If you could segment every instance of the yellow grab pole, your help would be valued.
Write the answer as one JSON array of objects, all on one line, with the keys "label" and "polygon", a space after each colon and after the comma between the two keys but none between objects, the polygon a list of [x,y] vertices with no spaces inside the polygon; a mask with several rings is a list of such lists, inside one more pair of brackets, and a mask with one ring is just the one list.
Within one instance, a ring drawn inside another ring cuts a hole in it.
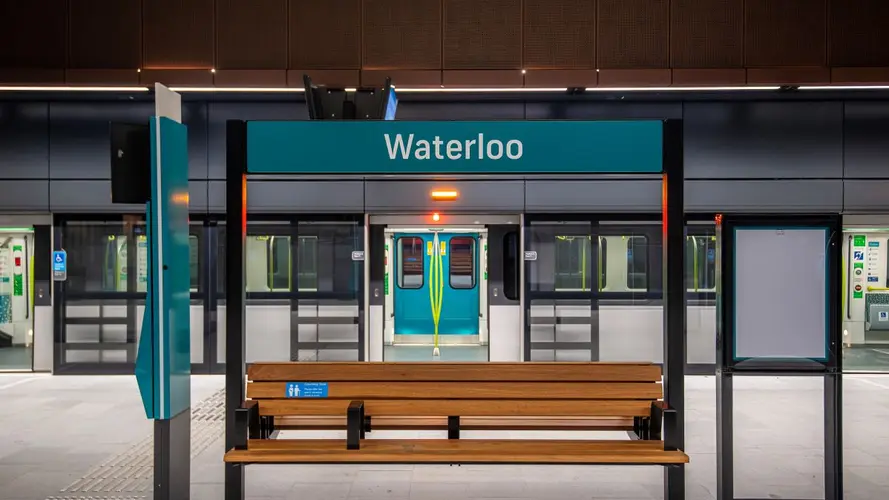
[{"label": "yellow grab pole", "polygon": [[436,232],[433,238],[432,252],[430,256],[429,288],[432,317],[434,325],[434,345],[433,356],[440,356],[439,341],[439,326],[442,303],[444,283],[443,276],[443,263],[438,235]]}]

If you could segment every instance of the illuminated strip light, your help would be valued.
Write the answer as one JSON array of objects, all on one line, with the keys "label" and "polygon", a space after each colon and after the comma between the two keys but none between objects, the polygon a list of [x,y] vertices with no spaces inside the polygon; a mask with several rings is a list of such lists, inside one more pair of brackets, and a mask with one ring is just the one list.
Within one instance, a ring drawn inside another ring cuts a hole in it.
[{"label": "illuminated strip light", "polygon": [[435,190],[431,192],[431,197],[436,200],[455,200],[458,196],[458,192],[455,190]]},{"label": "illuminated strip light", "polygon": [[0,86],[0,91],[11,92],[147,92],[150,90],[146,87],[136,86],[119,87],[109,86],[18,86]]},{"label": "illuminated strip light", "polygon": [[305,88],[295,87],[171,87],[170,90],[177,92],[229,92],[252,93],[303,93]]},{"label": "illuminated strip light", "polygon": [[889,90],[889,85],[829,85],[827,86],[800,86],[798,90]]},{"label": "illuminated strip light", "polygon": [[[654,92],[683,91],[688,92],[693,91],[697,92],[716,91],[770,91],[779,90],[780,86],[746,86],[724,87],[711,86],[695,87],[680,87],[592,87],[582,88],[586,92]],[[544,92],[567,92],[569,88],[546,88],[522,87],[500,88],[451,88],[447,87],[435,88],[403,88],[399,87],[396,92],[403,93],[521,93]]]}]

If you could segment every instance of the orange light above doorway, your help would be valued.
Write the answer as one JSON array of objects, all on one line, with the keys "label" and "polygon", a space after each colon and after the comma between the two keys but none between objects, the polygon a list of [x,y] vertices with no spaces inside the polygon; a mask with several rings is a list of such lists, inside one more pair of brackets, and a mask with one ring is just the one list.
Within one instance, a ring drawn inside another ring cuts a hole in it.
[{"label": "orange light above doorway", "polygon": [[431,195],[432,199],[436,201],[452,201],[458,199],[458,192],[455,190],[432,190]]}]

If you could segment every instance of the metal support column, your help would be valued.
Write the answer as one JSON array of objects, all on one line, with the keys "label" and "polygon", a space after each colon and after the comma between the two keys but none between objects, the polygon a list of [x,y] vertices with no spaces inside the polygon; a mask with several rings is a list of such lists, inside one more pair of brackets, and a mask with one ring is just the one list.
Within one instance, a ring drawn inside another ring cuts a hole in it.
[{"label": "metal support column", "polygon": [[[664,397],[667,404],[676,411],[664,421],[664,442],[666,450],[685,450],[684,373],[687,355],[686,344],[686,284],[684,193],[683,125],[681,121],[667,120],[664,124],[663,147],[663,247],[664,278],[663,282],[664,340]],[[685,470],[683,465],[664,468],[665,500],[685,500]]]},{"label": "metal support column", "polygon": [[[246,384],[245,359],[245,272],[246,203],[247,189],[246,183],[247,137],[246,121],[228,121],[226,128],[226,314],[226,345],[225,404],[226,408],[225,439],[226,451],[233,449],[238,438],[236,431],[235,412],[244,403]],[[244,465],[225,463],[225,500],[243,500],[245,496]]]},{"label": "metal support column", "polygon": [[824,377],[824,407],[825,411],[824,432],[825,447],[824,456],[824,462],[825,500],[841,500],[843,496],[843,467],[842,386],[842,373],[840,369],[827,373]]},{"label": "metal support column", "polygon": [[717,369],[716,382],[716,391],[717,395],[716,406],[717,444],[717,500],[734,500],[733,469],[733,380],[731,371],[721,366]]}]

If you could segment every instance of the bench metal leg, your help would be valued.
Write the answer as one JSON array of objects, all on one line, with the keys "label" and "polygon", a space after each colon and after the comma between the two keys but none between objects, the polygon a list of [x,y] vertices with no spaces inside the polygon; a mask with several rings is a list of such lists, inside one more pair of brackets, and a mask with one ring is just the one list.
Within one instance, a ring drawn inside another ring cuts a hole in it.
[{"label": "bench metal leg", "polygon": [[256,401],[246,401],[242,408],[235,409],[235,433],[236,433],[234,445],[234,449],[247,449],[247,445],[248,439],[261,439],[263,436],[261,425],[258,405]]},{"label": "bench metal leg", "polygon": [[362,401],[352,401],[347,410],[347,449],[352,450],[356,450],[360,449],[360,442],[365,436],[365,430],[364,423],[365,419],[364,410],[364,405]]},{"label": "bench metal leg", "polygon": [[245,500],[245,476],[244,471],[245,465],[236,463],[225,463],[225,500]]},{"label": "bench metal leg", "polygon": [[448,416],[448,439],[455,440],[460,439],[460,416]]},{"label": "bench metal leg", "polygon": [[664,467],[664,500],[685,500],[685,469],[684,464],[675,464]]}]

